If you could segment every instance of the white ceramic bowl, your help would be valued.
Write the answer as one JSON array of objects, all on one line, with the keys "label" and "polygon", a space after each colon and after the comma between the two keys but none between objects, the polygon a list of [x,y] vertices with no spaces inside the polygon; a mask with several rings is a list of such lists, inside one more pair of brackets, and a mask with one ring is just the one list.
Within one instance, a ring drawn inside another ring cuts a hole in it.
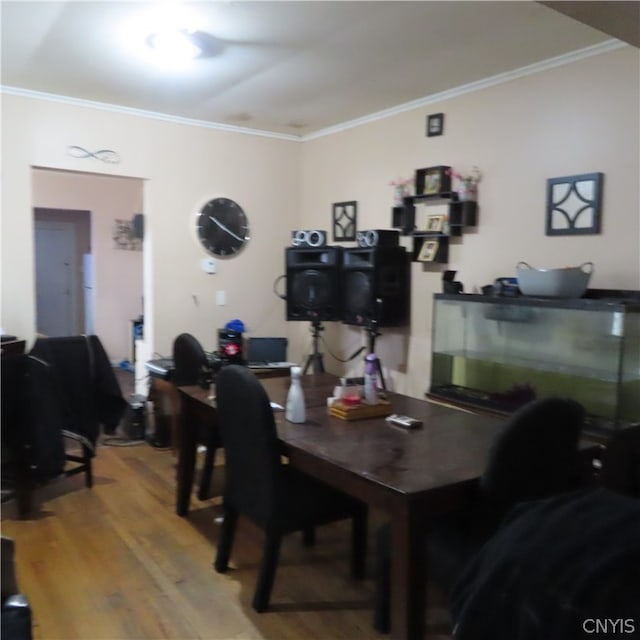
[{"label": "white ceramic bowl", "polygon": [[579,298],[583,296],[587,289],[590,278],[593,271],[593,262],[587,262],[577,267],[569,267],[549,269],[535,269],[525,262],[519,262],[516,266],[518,285],[523,295],[538,297],[565,298]]}]

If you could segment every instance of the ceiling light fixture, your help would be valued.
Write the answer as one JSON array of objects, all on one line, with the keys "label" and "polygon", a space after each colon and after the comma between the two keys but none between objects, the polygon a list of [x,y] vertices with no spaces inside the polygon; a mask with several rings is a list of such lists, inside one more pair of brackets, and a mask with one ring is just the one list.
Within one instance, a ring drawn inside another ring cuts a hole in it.
[{"label": "ceiling light fixture", "polygon": [[198,46],[194,40],[193,33],[185,29],[166,29],[150,34],[146,40],[146,44],[153,52],[158,61],[162,64],[182,64],[201,55],[202,49]]},{"label": "ceiling light fixture", "polygon": [[217,44],[214,38],[202,30],[202,19],[197,13],[177,3],[158,3],[149,4],[144,10],[129,16],[120,29],[120,37],[123,49],[133,56],[166,70],[186,71],[196,58],[205,58],[217,53],[216,47],[212,46],[212,41]]}]

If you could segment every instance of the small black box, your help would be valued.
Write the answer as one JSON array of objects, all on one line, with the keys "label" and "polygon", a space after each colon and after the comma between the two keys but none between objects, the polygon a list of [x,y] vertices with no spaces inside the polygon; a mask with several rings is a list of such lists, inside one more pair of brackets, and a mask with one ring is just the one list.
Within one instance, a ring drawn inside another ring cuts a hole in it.
[{"label": "small black box", "polygon": [[123,431],[127,438],[131,440],[144,440],[146,432],[146,418],[145,397],[140,395],[132,395],[125,416],[123,424]]}]

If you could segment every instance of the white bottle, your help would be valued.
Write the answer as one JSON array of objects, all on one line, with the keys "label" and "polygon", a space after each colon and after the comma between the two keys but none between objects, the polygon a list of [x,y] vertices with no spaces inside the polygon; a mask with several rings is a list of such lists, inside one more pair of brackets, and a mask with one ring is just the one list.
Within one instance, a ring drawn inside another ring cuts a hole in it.
[{"label": "white bottle", "polygon": [[371,353],[366,356],[365,361],[364,388],[364,402],[367,404],[374,405],[378,403],[377,378],[377,356]]},{"label": "white bottle", "polygon": [[293,423],[304,423],[306,419],[305,402],[300,380],[301,372],[301,367],[294,365],[291,369],[291,384],[288,393],[286,405],[286,411],[285,416],[287,420]]}]

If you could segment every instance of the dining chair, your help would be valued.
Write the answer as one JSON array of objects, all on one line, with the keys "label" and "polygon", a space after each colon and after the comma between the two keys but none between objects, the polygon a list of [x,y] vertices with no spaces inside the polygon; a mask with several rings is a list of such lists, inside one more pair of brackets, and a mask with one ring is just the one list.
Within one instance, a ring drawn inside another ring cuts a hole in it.
[{"label": "dining chair", "polygon": [[[567,398],[547,397],[529,402],[511,415],[493,445],[483,473],[479,481],[475,498],[468,507],[441,519],[434,523],[425,539],[425,554],[429,577],[448,593],[470,559],[498,528],[506,513],[517,503],[549,496],[573,490],[590,482],[583,455],[579,451],[578,445],[585,418],[585,409],[578,403]],[[378,631],[385,633],[390,631],[389,606],[390,596],[390,525],[384,525],[378,530],[376,538],[374,626]]]},{"label": "dining chair", "polygon": [[19,515],[26,515],[30,510],[30,501],[33,488],[60,475],[68,476],[84,473],[86,488],[93,485],[92,459],[96,456],[96,446],[101,429],[114,429],[119,423],[127,406],[105,350],[97,336],[69,336],[38,339],[28,354],[2,357],[3,391],[3,445],[7,445],[12,461]]},{"label": "dining chair", "polygon": [[2,536],[0,540],[1,599],[0,636],[5,640],[32,640],[32,610],[28,599],[18,588],[15,553],[15,543],[13,539]]},{"label": "dining chair", "polygon": [[602,465],[601,484],[612,491],[640,499],[640,423],[632,426],[620,429],[611,435],[606,443],[602,459]]},{"label": "dining chair", "polygon": [[590,488],[519,504],[511,510],[500,528],[469,563],[451,593],[451,611],[456,640],[581,640],[591,637],[637,637],[640,628],[640,500],[601,488]]},{"label": "dining chair", "polygon": [[239,515],[245,517],[264,530],[263,550],[252,605],[257,612],[268,610],[283,535],[299,531],[303,532],[305,543],[312,543],[314,527],[345,519],[351,518],[351,575],[355,578],[363,578],[366,550],[367,528],[367,508],[365,504],[338,491],[282,461],[283,452],[277,434],[273,411],[267,394],[254,373],[240,365],[229,365],[219,372],[216,387],[216,396],[219,428],[226,459],[226,480],[223,502],[224,517],[214,565],[217,572],[227,572]]},{"label": "dining chair", "polygon": [[[174,339],[173,350],[174,370],[170,381],[177,387],[181,386],[196,385],[207,388],[211,382],[212,373],[206,353],[198,340],[192,335],[188,333],[181,333]],[[208,423],[198,424],[198,442],[206,446],[205,458],[198,493],[198,499],[203,500],[208,499],[212,478],[216,451],[221,445],[219,434],[215,425]],[[180,444],[175,441],[179,434],[173,433],[173,443],[176,448]]]}]

